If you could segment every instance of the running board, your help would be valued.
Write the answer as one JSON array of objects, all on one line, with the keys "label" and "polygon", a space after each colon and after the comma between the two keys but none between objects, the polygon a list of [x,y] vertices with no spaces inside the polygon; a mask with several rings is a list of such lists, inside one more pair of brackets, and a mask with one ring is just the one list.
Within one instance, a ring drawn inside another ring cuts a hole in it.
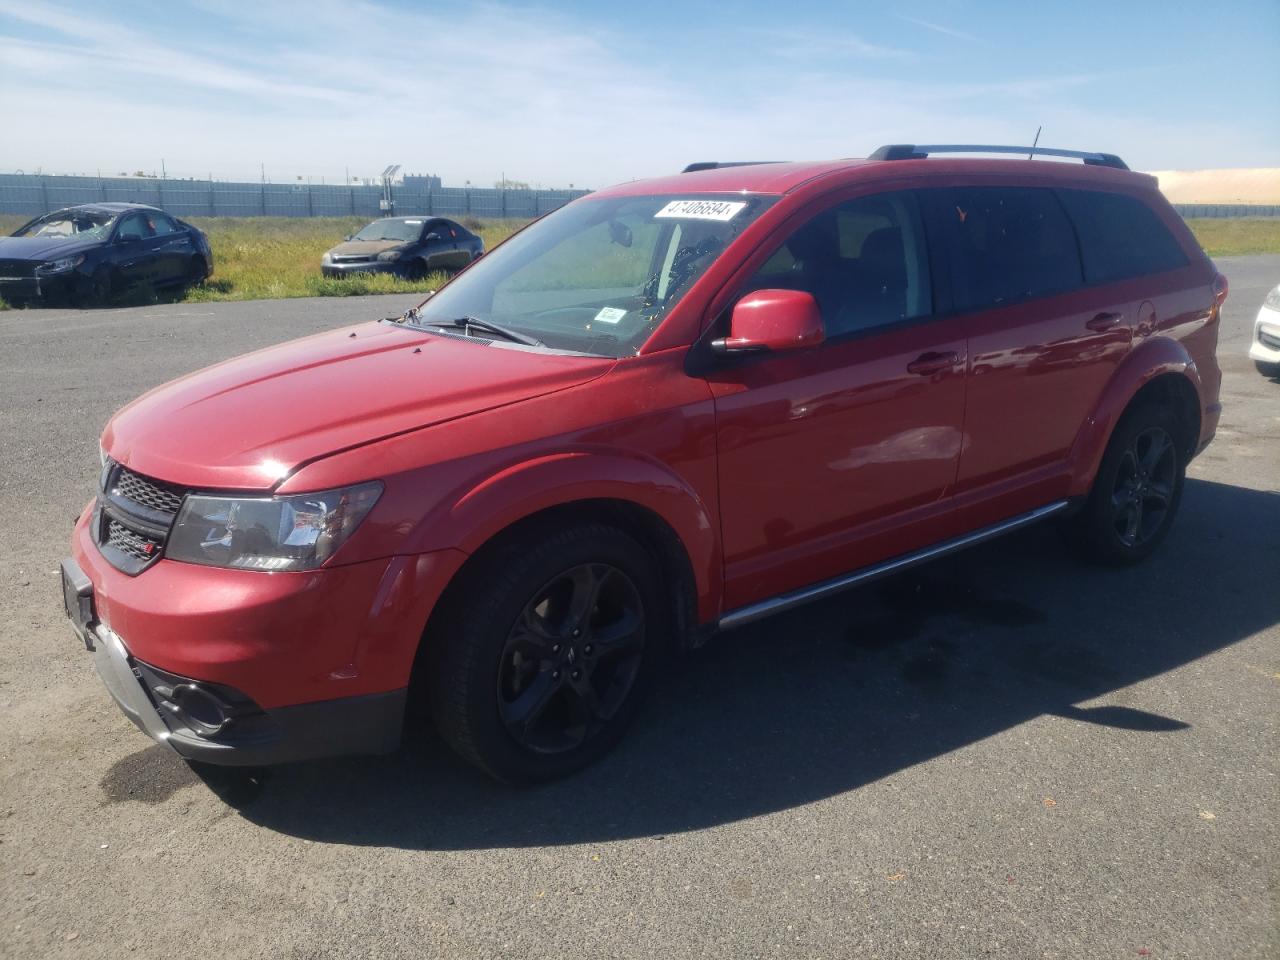
[{"label": "running board", "polygon": [[1068,501],[1062,500],[965,535],[857,571],[843,576],[731,611],[719,619],[718,626],[721,630],[732,629],[838,592],[912,567],[1027,526],[1063,510],[1068,506]]}]

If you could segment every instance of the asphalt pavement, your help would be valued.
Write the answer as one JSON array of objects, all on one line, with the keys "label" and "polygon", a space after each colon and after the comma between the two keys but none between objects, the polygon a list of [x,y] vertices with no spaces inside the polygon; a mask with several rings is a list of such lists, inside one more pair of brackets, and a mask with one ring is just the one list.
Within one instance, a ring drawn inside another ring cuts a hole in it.
[{"label": "asphalt pavement", "polygon": [[902,577],[736,631],[673,669],[611,757],[575,778],[528,791],[488,783],[424,735],[393,757],[322,762],[206,782],[135,730],[110,701],[62,617],[56,572],[77,513],[95,490],[98,433],[111,412],[154,384],[259,346],[406,309],[414,298],[389,297],[0,312],[0,874],[0,957],[311,958],[493,957],[1276,958],[1280,951],[1280,383],[1264,380],[1245,357],[1253,314],[1280,274],[1280,256],[1221,259],[1232,288],[1221,335],[1224,413],[1217,441],[1192,465],[1179,520],[1149,563],[1120,572],[1077,565],[1048,528],[1033,529]]}]

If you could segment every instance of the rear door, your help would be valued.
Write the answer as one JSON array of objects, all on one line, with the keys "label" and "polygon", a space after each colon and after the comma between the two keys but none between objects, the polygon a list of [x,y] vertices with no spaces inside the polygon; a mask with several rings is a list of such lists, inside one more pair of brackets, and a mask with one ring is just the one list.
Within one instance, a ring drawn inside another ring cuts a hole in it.
[{"label": "rear door", "polygon": [[148,214],[149,224],[154,234],[155,260],[154,266],[156,282],[170,283],[185,279],[189,272],[190,261],[194,251],[189,233],[174,222],[167,214],[157,212]]},{"label": "rear door", "polygon": [[737,608],[944,539],[950,533],[950,495],[959,456],[965,391],[963,321],[935,315],[928,250],[916,197],[908,190],[857,197],[816,210],[772,251],[740,293],[769,288],[802,289],[815,295],[824,321],[826,342],[812,349],[754,357],[723,365],[707,374],[716,404],[726,607]]},{"label": "rear door", "polygon": [[937,222],[946,235],[957,314],[964,317],[970,358],[963,445],[956,485],[958,516],[962,529],[974,529],[1049,503],[1063,494],[1065,463],[1076,437],[1110,377],[1130,346],[1136,304],[1115,301],[1112,291],[1086,286],[1075,230],[1059,198],[1050,187],[974,185],[928,191]]}]

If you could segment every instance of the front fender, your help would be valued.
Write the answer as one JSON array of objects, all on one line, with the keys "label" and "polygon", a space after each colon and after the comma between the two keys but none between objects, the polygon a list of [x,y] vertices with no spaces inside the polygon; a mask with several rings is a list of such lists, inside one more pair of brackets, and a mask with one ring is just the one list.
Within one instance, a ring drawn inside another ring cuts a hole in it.
[{"label": "front fender", "polygon": [[[1123,413],[1138,392],[1155,378],[1167,374],[1176,374],[1184,377],[1192,384],[1198,398],[1203,398],[1201,378],[1195,363],[1181,343],[1168,337],[1153,337],[1142,342],[1131,350],[1115,371],[1089,417],[1085,421],[1072,447],[1069,496],[1084,496],[1089,492],[1112,432]],[[1203,414],[1203,399],[1199,404]]]},{"label": "front fender", "polygon": [[722,583],[720,549],[713,515],[694,488],[665,464],[639,454],[614,449],[582,448],[547,454],[506,467],[431,508],[411,538],[413,553],[441,549],[443,543],[471,554],[497,534],[517,522],[543,510],[583,500],[617,500],[636,505],[655,513],[676,533],[688,556],[696,584],[699,620],[705,622],[718,616]]}]

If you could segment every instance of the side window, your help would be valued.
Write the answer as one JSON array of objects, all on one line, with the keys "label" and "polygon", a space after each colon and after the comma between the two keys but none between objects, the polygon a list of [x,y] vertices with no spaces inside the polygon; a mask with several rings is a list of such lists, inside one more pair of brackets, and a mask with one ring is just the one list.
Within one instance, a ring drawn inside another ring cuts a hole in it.
[{"label": "side window", "polygon": [[1077,229],[1082,253],[1085,279],[1092,285],[1176,269],[1187,264],[1187,257],[1179,244],[1156,214],[1142,201],[1132,196],[1096,191],[1066,189],[1056,191]]},{"label": "side window", "polygon": [[177,226],[167,215],[160,213],[155,213],[148,216],[148,220],[153,232],[157,236],[162,236],[178,232]]},{"label": "side window", "polygon": [[118,240],[135,240],[142,239],[151,235],[145,219],[140,213],[130,213],[125,216],[121,223],[117,233]]},{"label": "side window", "polygon": [[909,192],[895,192],[859,198],[822,212],[794,232],[758,270],[743,292],[774,287],[803,290],[813,294],[819,306],[828,338],[929,315],[933,310],[925,233],[915,197]]},{"label": "side window", "polygon": [[942,191],[943,217],[952,223],[952,235],[957,248],[955,285],[957,306],[962,309],[994,307],[1068,291],[1082,286],[1083,276],[1074,228],[1052,190],[1044,188],[989,187],[963,187]]}]

